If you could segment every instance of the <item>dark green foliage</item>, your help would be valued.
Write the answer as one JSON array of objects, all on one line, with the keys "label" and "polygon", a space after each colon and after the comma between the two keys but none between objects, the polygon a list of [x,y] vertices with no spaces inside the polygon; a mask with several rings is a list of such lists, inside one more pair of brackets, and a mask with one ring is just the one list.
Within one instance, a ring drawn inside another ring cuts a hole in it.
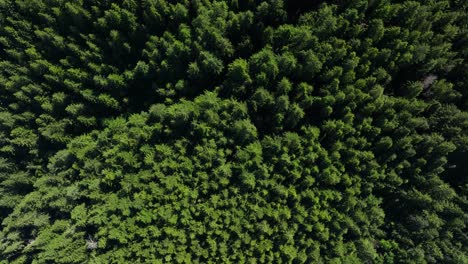
[{"label": "dark green foliage", "polygon": [[468,180],[468,95],[467,91],[468,19],[466,2],[457,0],[427,1],[286,1],[282,0],[248,1],[199,0],[193,1],[135,0],[101,1],[0,0],[0,263],[385,263],[468,263]]}]

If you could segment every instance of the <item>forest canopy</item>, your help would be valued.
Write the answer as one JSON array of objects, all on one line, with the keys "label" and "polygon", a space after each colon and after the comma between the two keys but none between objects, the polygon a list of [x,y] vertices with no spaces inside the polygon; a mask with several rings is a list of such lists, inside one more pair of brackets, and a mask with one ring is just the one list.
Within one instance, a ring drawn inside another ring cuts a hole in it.
[{"label": "forest canopy", "polygon": [[329,1],[271,0],[0,0],[0,263],[333,263],[337,264],[354,263],[468,263],[468,2],[460,0],[333,0]]}]

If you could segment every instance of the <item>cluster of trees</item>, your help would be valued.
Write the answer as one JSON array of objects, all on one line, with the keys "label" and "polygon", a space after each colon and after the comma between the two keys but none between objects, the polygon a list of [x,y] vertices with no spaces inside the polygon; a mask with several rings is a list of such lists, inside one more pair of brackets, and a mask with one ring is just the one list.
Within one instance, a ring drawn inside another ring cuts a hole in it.
[{"label": "cluster of trees", "polygon": [[0,209],[0,263],[387,263],[468,263],[468,88],[468,3],[458,0],[423,1],[357,0],[352,1],[220,0],[122,0],[114,1],[92,0],[0,0]]}]

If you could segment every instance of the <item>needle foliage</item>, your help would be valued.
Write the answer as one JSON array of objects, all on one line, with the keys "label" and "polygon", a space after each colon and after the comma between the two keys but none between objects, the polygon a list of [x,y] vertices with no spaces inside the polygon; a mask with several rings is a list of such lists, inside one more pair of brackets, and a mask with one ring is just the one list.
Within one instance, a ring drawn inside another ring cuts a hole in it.
[{"label": "needle foliage", "polygon": [[0,263],[333,263],[337,264],[366,263],[468,263],[468,25],[467,2],[459,0],[359,0],[305,1],[283,0],[0,0]]}]

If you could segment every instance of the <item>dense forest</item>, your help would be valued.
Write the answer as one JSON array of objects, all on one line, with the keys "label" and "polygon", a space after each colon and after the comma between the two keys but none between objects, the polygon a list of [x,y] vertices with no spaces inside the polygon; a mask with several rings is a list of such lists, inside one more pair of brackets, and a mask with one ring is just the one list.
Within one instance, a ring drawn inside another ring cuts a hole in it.
[{"label": "dense forest", "polygon": [[461,0],[308,0],[0,0],[0,263],[337,263],[415,263],[468,264],[468,2]]}]

